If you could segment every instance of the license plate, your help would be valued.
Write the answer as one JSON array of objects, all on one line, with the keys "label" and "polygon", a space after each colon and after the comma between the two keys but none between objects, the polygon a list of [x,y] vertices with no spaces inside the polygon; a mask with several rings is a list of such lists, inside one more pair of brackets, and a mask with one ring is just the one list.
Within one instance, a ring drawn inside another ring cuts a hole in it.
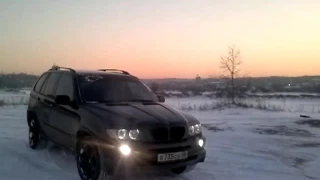
[{"label": "license plate", "polygon": [[173,161],[187,159],[188,157],[188,152],[186,151],[182,152],[168,153],[162,154],[158,154],[157,157],[158,162],[162,162]]}]

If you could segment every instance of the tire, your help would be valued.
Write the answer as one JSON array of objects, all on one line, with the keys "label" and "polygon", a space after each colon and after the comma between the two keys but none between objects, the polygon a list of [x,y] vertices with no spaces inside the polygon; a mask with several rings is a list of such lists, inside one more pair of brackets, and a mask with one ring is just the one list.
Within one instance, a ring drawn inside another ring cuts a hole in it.
[{"label": "tire", "polygon": [[31,149],[36,149],[37,145],[38,147],[40,136],[40,127],[38,122],[33,118],[29,121],[28,127],[29,125],[29,131],[28,135],[29,139],[29,145]]},{"label": "tire", "polygon": [[81,179],[82,180],[106,180],[110,179],[110,177],[107,172],[102,162],[101,155],[100,151],[95,139],[91,137],[86,137],[84,138],[79,140],[77,144],[76,151],[76,160],[78,172]]}]

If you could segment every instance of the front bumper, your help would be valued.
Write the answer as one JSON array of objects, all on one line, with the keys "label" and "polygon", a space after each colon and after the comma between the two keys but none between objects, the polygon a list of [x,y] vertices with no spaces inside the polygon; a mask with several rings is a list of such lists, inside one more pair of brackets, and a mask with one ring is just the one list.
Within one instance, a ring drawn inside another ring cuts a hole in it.
[{"label": "front bumper", "polygon": [[[102,160],[106,167],[113,172],[125,169],[132,171],[154,171],[170,169],[183,166],[192,166],[205,161],[206,156],[205,143],[203,147],[199,147],[198,142],[200,138],[206,142],[206,138],[202,137],[194,137],[184,140],[180,142],[158,143],[127,142],[115,142],[108,148],[102,149],[101,155],[103,156]],[[161,153],[170,153],[181,152],[184,151],[188,151],[188,159],[166,162],[157,162],[157,155]],[[132,151],[129,156],[125,156],[120,153],[118,149],[119,146],[124,143],[129,145],[131,147]]]}]

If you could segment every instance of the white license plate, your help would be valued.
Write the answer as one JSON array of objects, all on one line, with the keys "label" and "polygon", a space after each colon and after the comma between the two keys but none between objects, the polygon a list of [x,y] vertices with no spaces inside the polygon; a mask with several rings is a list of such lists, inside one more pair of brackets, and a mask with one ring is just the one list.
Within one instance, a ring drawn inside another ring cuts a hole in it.
[{"label": "white license plate", "polygon": [[157,157],[158,162],[162,162],[173,161],[187,159],[188,157],[188,151],[183,151],[185,152],[168,153],[162,154],[158,154]]}]

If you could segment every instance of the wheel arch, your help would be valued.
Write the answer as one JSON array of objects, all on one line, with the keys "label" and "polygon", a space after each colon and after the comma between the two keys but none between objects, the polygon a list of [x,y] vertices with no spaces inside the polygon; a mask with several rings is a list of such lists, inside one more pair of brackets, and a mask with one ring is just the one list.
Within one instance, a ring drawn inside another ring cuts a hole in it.
[{"label": "wheel arch", "polygon": [[80,142],[78,141],[84,138],[89,136],[92,137],[96,138],[95,134],[91,131],[89,129],[85,128],[81,127],[83,128],[81,128],[77,131],[76,138],[76,143]]},{"label": "wheel arch", "polygon": [[36,119],[34,120],[38,121],[36,113],[32,111],[28,110],[27,113],[27,119],[28,125],[31,119]]}]

